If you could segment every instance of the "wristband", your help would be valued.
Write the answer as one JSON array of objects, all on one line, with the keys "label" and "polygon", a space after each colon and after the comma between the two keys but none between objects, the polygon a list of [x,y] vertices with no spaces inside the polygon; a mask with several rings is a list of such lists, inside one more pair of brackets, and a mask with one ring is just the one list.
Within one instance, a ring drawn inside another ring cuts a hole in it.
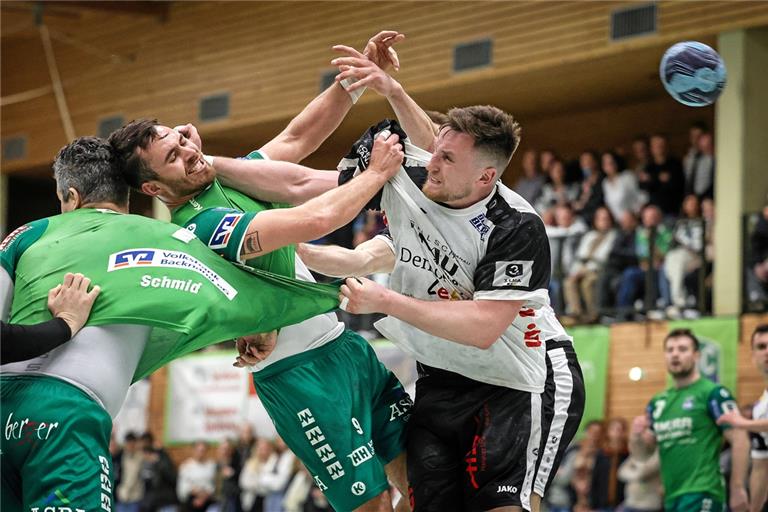
[{"label": "wristband", "polygon": [[347,91],[352,100],[353,104],[355,104],[365,91],[367,87],[362,87],[353,91],[349,91],[346,89],[358,80],[354,78],[347,78],[340,81],[340,85]]},{"label": "wristband", "polygon": [[203,154],[203,159],[211,166],[213,166],[214,158],[213,156]]}]

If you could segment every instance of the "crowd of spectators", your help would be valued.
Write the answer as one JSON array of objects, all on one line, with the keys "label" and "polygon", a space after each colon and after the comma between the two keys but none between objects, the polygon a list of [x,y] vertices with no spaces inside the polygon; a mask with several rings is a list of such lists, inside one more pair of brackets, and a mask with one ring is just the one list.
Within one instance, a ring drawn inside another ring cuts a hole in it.
[{"label": "crowd of spectators", "polygon": [[[522,156],[522,174],[512,188],[534,206],[544,221],[550,241],[552,258],[551,303],[566,325],[624,320],[694,318],[708,312],[707,292],[711,278],[714,176],[715,164],[712,135],[705,125],[697,123],[690,127],[690,147],[682,160],[669,152],[667,138],[661,134],[637,137],[631,144],[631,150],[584,151],[576,161],[565,161],[550,149],[539,151],[530,148]],[[763,290],[763,298],[768,297],[768,221],[768,210],[764,216],[765,241],[754,278],[755,289]]]},{"label": "crowd of spectators", "polygon": [[132,432],[127,433],[121,445],[113,438],[110,448],[114,468],[116,512],[320,512],[333,510],[309,473],[280,438],[256,438],[250,426],[245,424],[236,440],[225,440],[215,445],[200,440],[194,444],[191,456],[176,466],[166,450],[156,443],[149,432],[138,436]]}]

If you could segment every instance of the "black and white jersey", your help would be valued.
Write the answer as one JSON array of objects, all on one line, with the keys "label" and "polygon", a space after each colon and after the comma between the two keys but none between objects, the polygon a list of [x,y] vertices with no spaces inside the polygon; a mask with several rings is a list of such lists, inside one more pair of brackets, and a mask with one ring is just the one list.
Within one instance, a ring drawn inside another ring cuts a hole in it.
[{"label": "black and white jersey", "polygon": [[[522,197],[500,183],[488,197],[465,209],[451,209],[429,200],[402,169],[384,188],[381,202],[389,225],[389,234],[379,235],[388,242],[397,257],[389,286],[397,292],[422,300],[518,300],[526,301],[519,314],[500,338],[487,350],[462,345],[433,336],[393,317],[388,317],[376,323],[377,329],[401,348],[424,364],[457,373],[481,382],[537,393],[543,392],[546,372],[544,341],[570,339],[556,318],[549,304],[550,254],[548,240],[542,220]],[[406,154],[409,159],[428,158],[429,154],[414,154],[417,149],[408,144]]]},{"label": "black and white jersey", "polygon": [[[750,434],[752,446],[751,455],[753,459],[768,459],[768,432],[752,432]],[[753,419],[758,420],[768,420],[768,389],[766,389],[760,399],[753,407]]]}]

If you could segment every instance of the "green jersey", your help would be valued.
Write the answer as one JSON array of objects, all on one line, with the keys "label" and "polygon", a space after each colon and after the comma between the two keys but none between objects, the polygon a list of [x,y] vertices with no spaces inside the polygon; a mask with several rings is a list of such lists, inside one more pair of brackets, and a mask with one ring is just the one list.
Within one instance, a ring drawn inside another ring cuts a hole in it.
[{"label": "green jersey", "polygon": [[[268,331],[305,320],[336,308],[338,290],[335,286],[301,282],[255,269],[239,268],[214,254],[189,231],[170,224],[139,216],[118,214],[107,210],[82,209],[30,223],[12,232],[0,246],[1,269],[11,278],[2,280],[4,288],[14,288],[9,321],[25,325],[51,319],[47,306],[47,291],[61,283],[65,272],[82,272],[103,288],[86,325],[138,324],[151,327],[151,334],[136,368],[133,380],[138,380],[175,358],[208,345],[247,334]],[[3,289],[2,297],[8,297],[8,289]]]},{"label": "green jersey", "polygon": [[[240,260],[240,252],[248,224],[259,212],[285,206],[280,204],[259,201],[231,188],[222,186],[217,179],[209,187],[192,199],[172,212],[171,221],[192,231],[213,250],[231,261],[246,263],[250,266],[289,277],[295,277],[295,248],[292,244],[244,262]],[[248,159],[263,159],[262,154],[255,150],[247,156]]]},{"label": "green jersey", "polygon": [[672,500],[684,494],[707,492],[723,503],[725,496],[725,490],[719,462],[722,440],[722,431],[728,427],[716,425],[716,421],[724,412],[738,408],[734,398],[726,388],[703,378],[683,388],[670,388],[654,396],[647,407],[652,428],[656,435],[660,453],[662,478],[665,490],[665,500]]},{"label": "green jersey", "polygon": [[[221,185],[217,179],[212,184],[194,198],[172,212],[172,222],[185,227],[194,233],[214,251],[231,261],[241,261],[240,254],[249,223],[257,215],[266,210],[285,207],[285,205],[261,201],[252,198],[238,191]],[[345,329],[333,312],[316,316],[300,323],[284,327],[280,331],[276,347],[269,357],[253,366],[248,371],[257,372],[276,362],[324,345],[337,338]],[[289,245],[248,260],[250,266],[303,281],[314,282],[311,272],[295,254],[295,246]],[[245,158],[251,159],[265,159],[260,152],[254,151]]]}]

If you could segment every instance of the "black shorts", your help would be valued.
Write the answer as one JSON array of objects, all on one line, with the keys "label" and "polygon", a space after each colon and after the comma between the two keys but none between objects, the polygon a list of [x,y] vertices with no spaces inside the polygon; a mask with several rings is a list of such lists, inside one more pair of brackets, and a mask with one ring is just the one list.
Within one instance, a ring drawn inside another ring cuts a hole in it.
[{"label": "black shorts", "polygon": [[419,365],[421,376],[416,385],[416,398],[408,425],[407,456],[408,476],[411,487],[411,502],[414,512],[482,511],[504,506],[522,506],[528,509],[541,437],[541,395],[483,383],[449,372]]},{"label": "black shorts", "polygon": [[571,341],[548,341],[546,345],[546,354],[547,374],[544,393],[542,397],[542,433],[533,491],[542,497],[557,471],[564,455],[578,429],[584,412],[585,392],[583,375]]}]

